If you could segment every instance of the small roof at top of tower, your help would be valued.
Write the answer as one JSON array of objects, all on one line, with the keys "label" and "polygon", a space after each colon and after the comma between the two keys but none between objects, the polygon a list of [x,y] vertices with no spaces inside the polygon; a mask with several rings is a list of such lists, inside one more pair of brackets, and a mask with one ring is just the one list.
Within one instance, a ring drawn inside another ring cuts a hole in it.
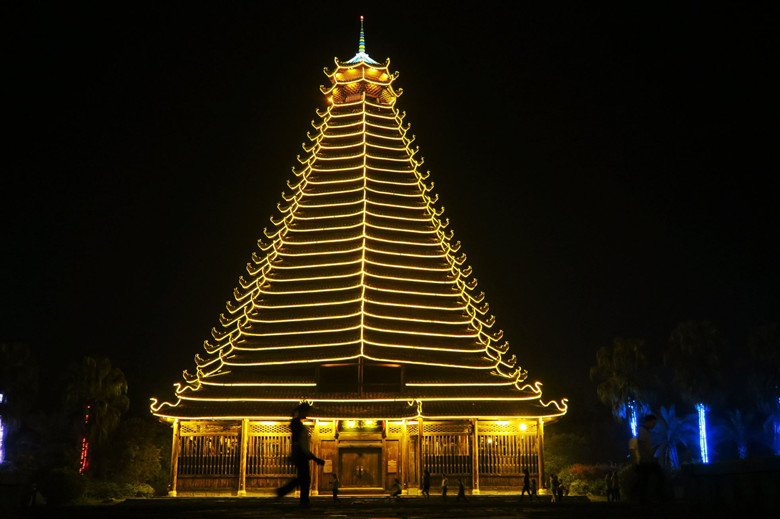
[{"label": "small roof at top of tower", "polygon": [[365,41],[363,23],[365,18],[361,15],[360,17],[361,25],[359,43],[359,50],[357,54],[352,58],[345,63],[352,64],[356,63],[361,62],[378,65],[379,63],[374,60],[366,53],[365,48]]}]

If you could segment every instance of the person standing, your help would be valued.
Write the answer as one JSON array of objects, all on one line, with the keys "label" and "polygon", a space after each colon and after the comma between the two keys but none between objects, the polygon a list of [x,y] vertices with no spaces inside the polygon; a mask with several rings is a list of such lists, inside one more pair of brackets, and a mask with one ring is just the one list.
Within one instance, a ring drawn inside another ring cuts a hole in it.
[{"label": "person standing", "polygon": [[612,482],[613,502],[620,502],[620,483],[619,478],[618,471],[613,471],[612,476]]},{"label": "person standing", "polygon": [[657,425],[657,419],[653,414],[649,414],[644,418],[642,426],[639,429],[637,436],[636,447],[639,494],[641,503],[647,503],[650,484],[654,478],[659,498],[662,494],[664,475],[660,465],[654,455],[654,449],[652,445],[651,430]]},{"label": "person standing", "polygon": [[309,463],[311,459],[321,466],[325,464],[324,460],[313,455],[310,450],[310,436],[309,431],[302,421],[306,419],[312,406],[304,401],[295,409],[290,423],[292,450],[290,458],[296,467],[297,477],[275,491],[278,499],[293,491],[296,487],[300,487],[300,507],[310,507],[309,495],[311,479]]},{"label": "person standing", "polygon": [[537,489],[538,491],[537,484],[537,480],[535,479],[531,479],[531,501],[533,501],[533,498],[536,497],[537,501],[541,501],[541,499],[538,494]]},{"label": "person standing", "polygon": [[426,497],[426,498],[430,498],[430,488],[431,484],[430,477],[430,473],[427,468],[424,471],[422,486],[422,495]]},{"label": "person standing", "polygon": [[442,497],[445,501],[447,499],[448,481],[446,474],[442,473],[441,489],[442,493]]},{"label": "person standing", "polygon": [[532,499],[532,495],[531,491],[529,470],[526,467],[523,471],[523,485],[520,498],[521,502],[526,492],[528,493],[530,499]]},{"label": "person standing", "polygon": [[334,503],[339,503],[341,502],[338,496],[338,494],[340,483],[338,476],[335,472],[331,475],[333,476],[333,481],[332,479],[331,484],[333,495],[333,499]]},{"label": "person standing", "polygon": [[606,474],[605,479],[606,495],[608,503],[613,501],[613,490],[612,475],[611,471]]},{"label": "person standing", "polygon": [[461,478],[458,478],[458,493],[456,499],[456,501],[460,501],[462,499],[467,502],[468,502],[468,500],[465,494],[465,488],[464,483],[463,483]]},{"label": "person standing", "polygon": [[402,488],[400,480],[397,478],[395,478],[391,490],[390,498],[395,498],[393,499],[399,500],[402,493]]}]

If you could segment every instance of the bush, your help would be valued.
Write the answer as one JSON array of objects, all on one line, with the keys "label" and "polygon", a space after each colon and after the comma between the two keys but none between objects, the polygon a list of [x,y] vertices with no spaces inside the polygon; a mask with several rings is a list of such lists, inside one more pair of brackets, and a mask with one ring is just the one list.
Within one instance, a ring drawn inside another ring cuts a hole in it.
[{"label": "bush", "polygon": [[42,483],[40,490],[41,494],[46,498],[48,504],[57,506],[73,502],[79,499],[84,495],[86,488],[86,482],[84,477],[80,475],[74,470],[63,468],[55,468],[47,474]]},{"label": "bush", "polygon": [[88,480],[85,497],[100,501],[104,501],[119,500],[131,497],[150,497],[154,495],[154,490],[150,485],[133,483],[122,484],[110,481],[100,480]]},{"label": "bush", "polygon": [[605,476],[614,469],[608,465],[596,465],[574,464],[563,470],[559,477],[572,494],[576,494],[585,495],[589,494],[606,496],[606,489]]}]

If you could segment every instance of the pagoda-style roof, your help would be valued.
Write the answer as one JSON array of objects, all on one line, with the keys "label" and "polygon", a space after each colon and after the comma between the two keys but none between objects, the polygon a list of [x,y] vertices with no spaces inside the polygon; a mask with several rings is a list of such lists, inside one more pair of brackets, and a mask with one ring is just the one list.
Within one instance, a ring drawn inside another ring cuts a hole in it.
[{"label": "pagoda-style roof", "polygon": [[[416,148],[395,102],[400,94],[392,85],[398,76],[366,55],[361,31],[361,49],[355,57],[326,73],[332,85],[322,88],[328,104],[309,139],[277,211],[232,296],[191,372],[186,372],[171,402],[153,402],[152,411],[162,418],[285,418],[302,399],[315,402],[312,418],[516,417],[553,418],[566,413],[566,401],[543,404],[540,383],[528,384],[526,373],[518,366],[492,316],[443,213]],[[403,384],[389,392],[334,392],[318,386],[318,369],[332,364],[391,365],[403,370]]]}]

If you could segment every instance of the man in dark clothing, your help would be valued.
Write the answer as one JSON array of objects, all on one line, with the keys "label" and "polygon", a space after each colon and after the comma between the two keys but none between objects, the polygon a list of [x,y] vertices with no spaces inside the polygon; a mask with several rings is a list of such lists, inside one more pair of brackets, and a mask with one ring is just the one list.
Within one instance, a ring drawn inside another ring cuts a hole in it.
[{"label": "man in dark clothing", "polygon": [[649,490],[651,485],[651,480],[655,480],[656,490],[659,498],[662,498],[662,492],[664,481],[664,474],[654,454],[650,431],[657,425],[657,419],[654,415],[650,414],[644,417],[642,426],[638,430],[636,445],[636,453],[640,502],[647,503]]},{"label": "man in dark clothing", "polygon": [[526,467],[523,471],[523,487],[521,493],[520,500],[521,502],[526,492],[527,492],[531,500],[533,496],[531,492],[530,475],[529,471]]},{"label": "man in dark clothing", "polygon": [[431,497],[430,496],[430,485],[431,487],[430,473],[428,469],[425,469],[423,478],[422,487],[422,495],[427,498]]},{"label": "man in dark clothing", "polygon": [[293,491],[296,487],[300,487],[300,506],[305,507],[310,506],[309,496],[311,480],[309,461],[314,460],[319,466],[324,465],[324,460],[318,458],[311,453],[309,445],[310,441],[309,431],[303,423],[311,409],[311,405],[304,402],[295,409],[290,424],[292,448],[290,459],[295,464],[298,476],[276,490],[276,494],[280,498]]}]

